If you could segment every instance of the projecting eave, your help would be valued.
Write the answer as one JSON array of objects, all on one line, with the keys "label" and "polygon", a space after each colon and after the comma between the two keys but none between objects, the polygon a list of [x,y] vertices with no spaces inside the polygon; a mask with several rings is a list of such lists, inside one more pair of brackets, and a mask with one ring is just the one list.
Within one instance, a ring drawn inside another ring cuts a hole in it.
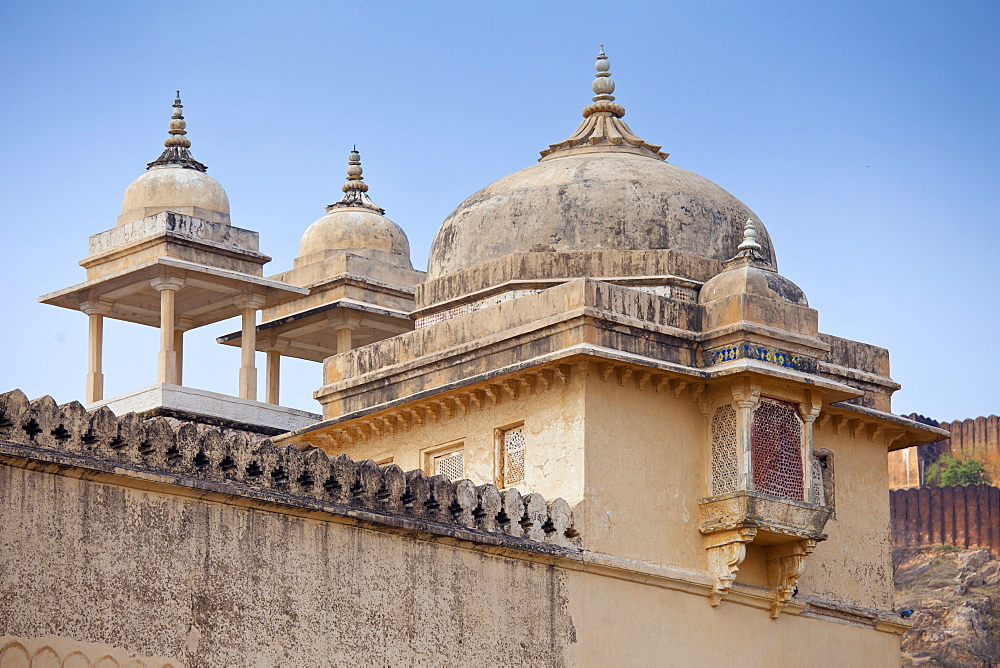
[{"label": "projecting eave", "polygon": [[[413,330],[413,324],[408,312],[345,298],[268,321],[257,326],[256,349],[264,352],[275,350],[283,355],[318,362],[338,353],[336,336],[332,334],[340,326],[351,326],[355,348]],[[217,337],[217,343],[239,347],[242,341],[242,332],[238,331]]]},{"label": "projecting eave", "polygon": [[925,445],[943,440],[950,437],[949,431],[921,423],[902,416],[855,404],[835,403],[823,409],[830,419],[840,417],[847,421],[847,428],[867,427],[870,438],[876,430],[885,434],[889,445],[889,452],[915,446]]},{"label": "projecting eave", "polygon": [[752,359],[741,359],[715,365],[701,371],[707,379],[719,379],[739,375],[771,379],[772,381],[787,382],[801,386],[808,386],[819,390],[827,403],[833,403],[859,398],[863,393],[853,387],[813,374]]},{"label": "projecting eave", "polygon": [[263,298],[264,307],[276,305],[308,293],[307,289],[249,274],[168,257],[159,257],[119,271],[41,296],[39,302],[76,310],[95,308],[105,316],[155,327],[159,327],[159,294],[152,283],[165,277],[182,281],[176,297],[176,311],[178,319],[184,321],[183,329],[190,329],[236,316],[241,314],[241,298],[250,295]]}]

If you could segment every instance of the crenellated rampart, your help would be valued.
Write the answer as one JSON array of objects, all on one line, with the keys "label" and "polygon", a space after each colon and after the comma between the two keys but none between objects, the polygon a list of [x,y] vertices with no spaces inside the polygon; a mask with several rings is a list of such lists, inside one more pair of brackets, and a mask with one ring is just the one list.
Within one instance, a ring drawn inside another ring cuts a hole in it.
[{"label": "crenellated rampart", "polygon": [[370,460],[356,462],[344,454],[331,458],[318,448],[304,452],[293,445],[277,447],[269,440],[254,442],[239,431],[224,438],[218,430],[201,430],[189,423],[175,429],[163,417],[144,420],[132,413],[118,417],[105,407],[89,412],[77,401],[59,406],[49,395],[30,401],[19,389],[0,395],[0,454],[122,476],[150,474],[166,477],[167,484],[349,516],[360,520],[403,527],[498,545],[536,551],[548,548],[576,549],[577,538],[572,511],[563,498],[547,501],[537,492],[523,496],[515,489],[498,490],[494,485],[476,485],[468,480],[452,481],[443,476],[427,476],[421,469],[405,472],[395,465],[380,467]]},{"label": "crenellated rampart", "polygon": [[925,487],[892,490],[890,494],[892,521],[892,541],[894,547],[919,547],[935,545],[948,545],[964,548],[987,548],[1000,558],[1000,488],[987,485],[969,485],[967,486]]},{"label": "crenellated rampart", "polygon": [[995,465],[1000,465],[1000,418],[996,415],[992,415],[947,422],[937,422],[936,426],[951,432],[951,437],[937,444],[939,451],[948,453],[958,458],[974,458],[984,460]]}]

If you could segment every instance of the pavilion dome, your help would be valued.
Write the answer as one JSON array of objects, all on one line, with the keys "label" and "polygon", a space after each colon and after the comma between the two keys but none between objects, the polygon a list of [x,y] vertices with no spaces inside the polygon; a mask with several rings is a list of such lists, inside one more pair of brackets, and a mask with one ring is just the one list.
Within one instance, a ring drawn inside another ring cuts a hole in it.
[{"label": "pavilion dome", "polygon": [[174,101],[174,113],[170,122],[169,137],[164,143],[165,149],[159,158],[148,165],[147,171],[137,178],[126,188],[122,201],[121,215],[117,218],[119,226],[168,210],[223,224],[230,224],[230,208],[227,194],[219,182],[205,173],[207,167],[193,158],[189,150],[191,143],[186,137],[186,125],[181,112],[182,106],[179,96]]},{"label": "pavilion dome", "polygon": [[808,307],[808,301],[803,290],[792,281],[777,273],[763,253],[757,238],[756,226],[752,219],[748,219],[745,224],[741,243],[735,256],[727,261],[725,269],[704,283],[699,290],[698,301],[704,303],[740,294],[753,294]]},{"label": "pavilion dome", "polygon": [[411,269],[409,240],[402,228],[384,215],[384,210],[373,203],[367,193],[368,187],[363,181],[360,154],[355,150],[349,154],[348,181],[342,188],[344,195],[341,200],[326,207],[327,213],[307,228],[300,242],[299,257],[330,251],[347,251],[375,259],[382,259],[406,268]]},{"label": "pavilion dome", "polygon": [[574,135],[542,152],[540,162],[505,177],[481,189],[461,203],[442,224],[431,247],[428,270],[429,280],[512,253],[543,252],[673,249],[725,262],[735,255],[742,240],[745,220],[754,219],[763,253],[772,265],[776,263],[768,232],[750,209],[733,195],[707,179],[665,162],[667,154],[636,136],[622,119],[626,110],[615,102],[604,49],[598,58],[593,102],[583,110],[584,119]]}]

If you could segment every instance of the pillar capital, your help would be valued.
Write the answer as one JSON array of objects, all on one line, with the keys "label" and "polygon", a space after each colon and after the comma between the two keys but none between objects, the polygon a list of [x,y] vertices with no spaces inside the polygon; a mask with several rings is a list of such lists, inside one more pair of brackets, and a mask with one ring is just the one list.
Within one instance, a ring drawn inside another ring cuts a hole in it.
[{"label": "pillar capital", "polygon": [[108,315],[113,305],[112,301],[101,298],[90,298],[80,301],[80,310],[87,315],[100,315],[104,316]]},{"label": "pillar capital", "polygon": [[799,404],[799,408],[802,419],[806,422],[814,422],[819,415],[822,409],[822,401],[816,392],[807,390],[805,401]]},{"label": "pillar capital", "polygon": [[239,308],[248,309],[246,308],[258,309],[262,309],[266,302],[266,296],[261,293],[244,293],[234,298],[235,303]]},{"label": "pillar capital", "polygon": [[184,284],[184,279],[179,277],[167,275],[161,275],[150,280],[150,284],[155,290],[160,291],[168,290],[169,291],[178,291]]},{"label": "pillar capital", "polygon": [[761,394],[761,387],[750,383],[745,383],[732,387],[732,394],[737,404],[741,408],[753,408],[759,402]]}]

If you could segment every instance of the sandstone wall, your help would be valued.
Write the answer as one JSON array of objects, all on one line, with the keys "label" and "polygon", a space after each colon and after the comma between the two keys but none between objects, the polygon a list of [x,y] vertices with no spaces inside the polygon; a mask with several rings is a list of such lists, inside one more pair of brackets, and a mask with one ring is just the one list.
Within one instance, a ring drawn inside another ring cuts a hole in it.
[{"label": "sandstone wall", "polygon": [[1000,488],[986,485],[971,485],[948,487],[925,487],[890,491],[892,522],[892,539],[894,548],[948,545],[965,548],[987,548],[1000,557]]}]

